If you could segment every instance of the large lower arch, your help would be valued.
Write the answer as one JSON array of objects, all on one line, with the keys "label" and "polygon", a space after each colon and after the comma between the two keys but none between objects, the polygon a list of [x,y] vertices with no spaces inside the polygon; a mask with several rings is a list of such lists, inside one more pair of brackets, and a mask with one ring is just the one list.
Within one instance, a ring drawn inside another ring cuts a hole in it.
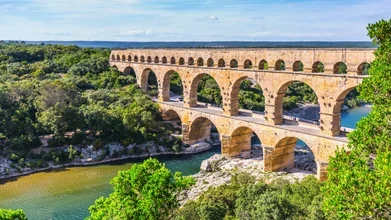
[{"label": "large lower arch", "polygon": [[[153,92],[149,94],[152,96],[157,96],[158,94],[158,84],[156,74],[150,68],[146,68],[141,74],[140,87],[144,92],[148,92],[153,91]],[[151,78],[154,81],[152,82],[151,83]]]},{"label": "large lower arch", "polygon": [[213,119],[201,116],[196,118],[190,123],[188,132],[184,131],[183,132],[183,139],[184,143],[189,144],[194,144],[200,142],[210,142],[211,140],[211,130],[213,126],[213,124],[216,128],[219,134],[220,134],[219,130],[218,123],[212,121]]},{"label": "large lower arch", "polygon": [[[180,81],[178,86],[182,86],[183,84],[182,77],[176,72],[172,70],[171,70],[167,72],[166,73],[163,78],[162,82],[162,88],[161,101],[169,101],[171,97],[170,95],[171,89],[172,91],[171,86],[172,78],[175,74],[176,75],[178,76]],[[183,92],[183,86],[182,88],[182,94]],[[183,95],[181,94],[176,94],[179,95]],[[174,90],[173,92],[175,93]]]},{"label": "large lower arch", "polygon": [[252,136],[254,135],[254,131],[250,128],[248,127],[242,126],[235,129],[230,136],[229,145],[225,146],[221,146],[223,147],[222,151],[223,155],[231,157],[235,156],[239,156],[242,152],[246,151],[250,153],[252,146]]},{"label": "large lower arch", "polygon": [[[308,145],[306,140],[299,139],[298,137],[289,136],[281,138],[277,141],[275,146],[264,146],[264,172],[271,172],[289,170],[295,168],[295,167],[305,171],[317,172],[320,179],[324,179],[325,173],[320,173],[318,168],[319,166],[315,163],[322,163],[318,159],[318,150],[314,146]],[[307,154],[304,157],[305,161],[303,161],[302,155],[300,155],[303,153]],[[305,167],[306,163],[309,165],[315,167]],[[295,155],[295,150],[298,150],[297,155]]]}]

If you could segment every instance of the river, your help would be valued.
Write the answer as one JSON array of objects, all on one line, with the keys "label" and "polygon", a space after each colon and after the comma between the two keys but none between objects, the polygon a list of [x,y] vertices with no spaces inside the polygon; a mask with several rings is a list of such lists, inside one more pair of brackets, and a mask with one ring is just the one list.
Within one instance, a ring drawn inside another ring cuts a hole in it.
[{"label": "river", "polygon": [[[141,160],[127,160],[129,161],[118,162],[102,165],[87,167],[75,167],[52,171],[38,173],[26,176],[0,181],[0,208],[16,209],[20,208],[24,210],[28,218],[33,220],[38,219],[50,219],[63,220],[82,219],[89,215],[88,207],[93,204],[95,200],[101,196],[106,196],[110,194],[112,189],[109,183],[112,178],[116,175],[118,171],[129,169],[133,163],[141,162]],[[189,175],[197,173],[202,160],[206,159],[213,155],[220,152],[220,147],[215,147],[207,152],[194,155],[174,156],[164,156],[158,157],[160,161],[164,162],[169,169],[173,171],[180,171],[185,175]],[[357,121],[369,113],[370,107],[359,107],[342,113],[342,126],[347,127],[354,128]]]}]

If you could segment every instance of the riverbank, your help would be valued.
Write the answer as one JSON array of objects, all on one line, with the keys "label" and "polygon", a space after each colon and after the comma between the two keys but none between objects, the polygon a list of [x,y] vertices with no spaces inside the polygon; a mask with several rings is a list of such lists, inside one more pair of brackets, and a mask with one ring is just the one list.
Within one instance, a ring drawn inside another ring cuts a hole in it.
[{"label": "riverbank", "polygon": [[201,164],[199,173],[192,175],[196,181],[196,184],[188,191],[184,192],[184,196],[180,198],[181,204],[185,203],[189,200],[196,200],[200,195],[211,187],[216,187],[224,184],[228,184],[231,182],[231,178],[237,173],[244,172],[248,173],[254,177],[258,181],[263,181],[267,183],[270,183],[278,179],[282,179],[291,182],[299,181],[309,175],[316,175],[316,164],[314,160],[314,156],[309,148],[304,145],[297,145],[294,153],[295,167],[289,170],[277,172],[263,172],[263,155],[262,150],[254,150],[249,154],[253,156],[246,158],[242,157],[232,158],[225,157],[217,154],[203,161]]},{"label": "riverbank", "polygon": [[[23,170],[14,168],[12,170],[5,173],[4,170],[13,168],[13,164],[9,159],[0,157],[0,180],[29,175],[36,173],[59,169],[61,168],[72,167],[93,166],[125,160],[132,159],[140,159],[165,155],[188,155],[201,153],[210,150],[214,146],[220,144],[215,142],[211,143],[202,142],[194,144],[186,148],[182,148],[179,152],[172,151],[172,149],[168,149],[161,146],[151,145],[151,142],[140,146],[143,153],[132,155],[121,155],[117,157],[110,157],[125,150],[132,151],[135,145],[130,145],[126,148],[116,143],[109,144],[104,148],[109,150],[108,155],[103,159],[99,160],[104,150],[93,150],[92,145],[85,148],[75,147],[78,151],[82,152],[83,158],[78,158],[71,162],[57,165],[52,162],[49,162],[47,167],[41,168],[23,168]],[[64,146],[61,150],[68,150]],[[50,150],[49,148],[44,150]]]}]

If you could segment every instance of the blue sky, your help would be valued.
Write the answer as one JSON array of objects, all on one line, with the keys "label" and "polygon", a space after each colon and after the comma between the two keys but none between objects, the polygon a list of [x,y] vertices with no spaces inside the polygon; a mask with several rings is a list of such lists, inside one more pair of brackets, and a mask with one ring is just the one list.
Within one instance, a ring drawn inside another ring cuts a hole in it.
[{"label": "blue sky", "polygon": [[273,0],[161,0],[14,0],[0,0],[0,39],[9,40],[87,40],[142,41],[277,41],[367,41],[366,26],[380,19],[391,19],[391,0]]}]

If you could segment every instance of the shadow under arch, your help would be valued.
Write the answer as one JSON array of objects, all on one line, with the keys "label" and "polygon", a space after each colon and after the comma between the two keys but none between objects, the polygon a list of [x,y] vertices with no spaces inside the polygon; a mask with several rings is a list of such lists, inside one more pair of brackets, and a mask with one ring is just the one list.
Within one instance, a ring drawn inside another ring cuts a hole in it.
[{"label": "shadow under arch", "polygon": [[184,131],[184,135],[183,139],[186,144],[193,144],[201,142],[208,142],[215,141],[216,137],[212,137],[212,130],[214,129],[220,134],[218,126],[218,123],[211,120],[211,119],[201,116],[199,116],[192,121],[189,126],[189,129],[186,136]]},{"label": "shadow under arch", "polygon": [[[263,91],[260,85],[256,80],[252,78],[247,76],[243,76],[243,77],[238,78],[234,83],[231,90],[230,97],[231,102],[230,103],[230,111],[231,115],[238,115],[240,107],[241,108],[251,110],[253,110],[263,112],[264,110],[264,99]],[[249,95],[255,95],[259,93],[262,100],[258,100],[258,97],[252,97],[251,96],[251,101],[254,101],[251,106],[247,104],[245,98],[241,99],[240,94],[241,89],[245,94],[243,94],[243,98],[250,94],[246,94],[248,93],[252,93]],[[256,99],[252,100],[254,98]]]},{"label": "shadow under arch", "polygon": [[317,174],[317,165],[316,163],[317,153],[316,149],[309,145],[308,145],[302,140],[296,137],[291,136],[287,136],[282,138],[278,140],[275,146],[267,149],[264,156],[265,164],[265,171],[278,171],[289,170],[295,168],[297,168],[303,171],[309,171]]},{"label": "shadow under arch", "polygon": [[193,78],[192,81],[190,88],[189,95],[189,104],[192,108],[193,107],[197,106],[198,100],[198,93],[201,92],[199,86],[202,81],[204,85],[208,83],[208,87],[212,87],[210,91],[215,91],[215,93],[207,93],[208,97],[203,97],[201,96],[202,101],[206,102],[207,103],[221,105],[223,100],[222,97],[221,92],[221,88],[217,81],[214,77],[206,73],[200,73]]},{"label": "shadow under arch", "polygon": [[156,76],[152,69],[148,68],[147,68],[145,69],[144,69],[141,75],[140,83],[140,87],[144,92],[148,92],[150,96],[157,97],[158,93],[157,87],[158,89],[158,84]]},{"label": "shadow under arch", "polygon": [[[163,89],[162,91],[163,101],[169,101],[171,97],[171,92],[179,96],[183,95],[183,81],[181,76],[180,75],[180,74],[173,70],[170,70],[165,73],[162,82],[163,82],[162,85]],[[175,81],[173,85],[173,80]]]},{"label": "shadow under arch", "polygon": [[124,75],[128,75],[133,76],[136,80],[137,78],[136,73],[133,67],[129,66],[127,66],[124,70],[124,72],[123,70]]},{"label": "shadow under arch", "polygon": [[[229,148],[230,149],[222,149],[222,151],[224,155],[233,156],[238,156],[242,154],[242,152],[246,152],[250,155],[254,152],[259,154],[259,156],[262,155],[262,151],[261,144],[257,142],[257,147],[253,146],[253,137],[257,137],[256,138],[260,143],[259,137],[252,129],[246,126],[240,126],[233,131],[230,137]],[[258,156],[256,155],[251,155],[254,156]]]}]

